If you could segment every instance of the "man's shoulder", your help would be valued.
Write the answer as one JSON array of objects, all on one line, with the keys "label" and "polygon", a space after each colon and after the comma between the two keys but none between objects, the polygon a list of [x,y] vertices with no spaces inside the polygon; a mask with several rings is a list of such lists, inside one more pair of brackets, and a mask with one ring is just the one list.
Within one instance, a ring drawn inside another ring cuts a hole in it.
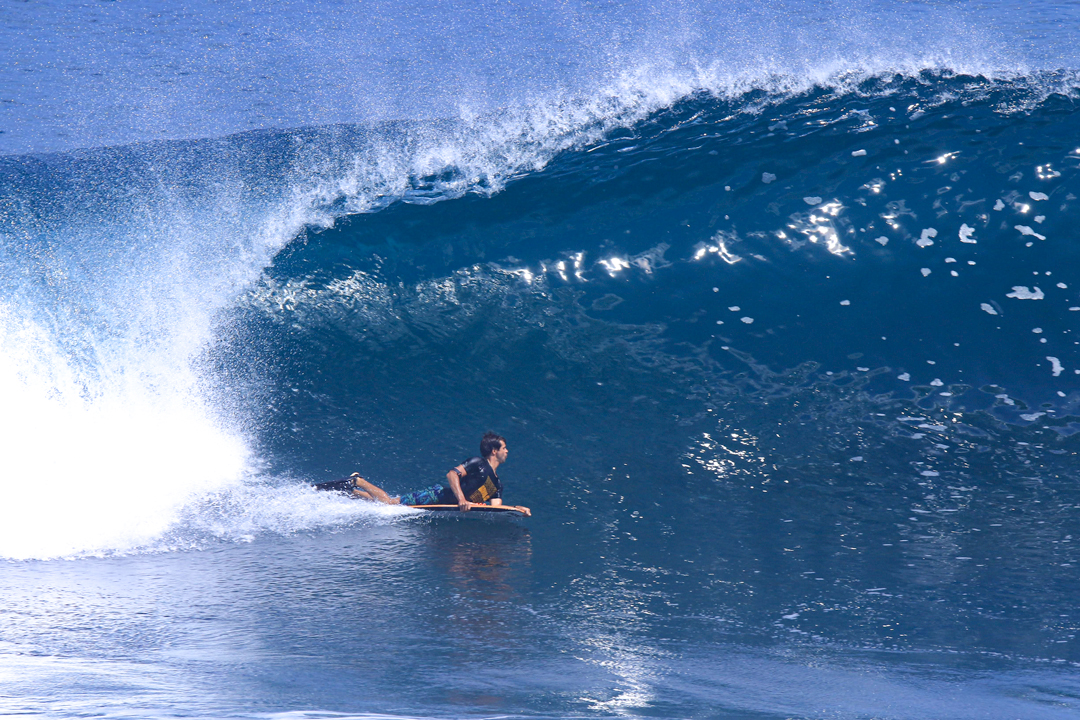
[{"label": "man's shoulder", "polygon": [[460,464],[468,471],[475,469],[479,469],[483,464],[483,458],[477,456],[467,459]]}]

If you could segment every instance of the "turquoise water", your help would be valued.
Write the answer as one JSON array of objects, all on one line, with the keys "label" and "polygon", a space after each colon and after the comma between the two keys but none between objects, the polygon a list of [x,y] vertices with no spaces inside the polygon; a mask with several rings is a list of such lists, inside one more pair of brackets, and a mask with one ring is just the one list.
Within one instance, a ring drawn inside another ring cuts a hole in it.
[{"label": "turquoise water", "polygon": [[[4,7],[0,99],[0,437],[5,438],[0,482],[0,709],[23,717],[404,717],[1067,718],[1077,713],[1077,456],[1080,298],[1074,250],[1080,187],[1073,4],[739,3],[720,12],[691,4],[264,5],[22,4]],[[433,483],[475,451],[487,428],[507,437],[506,502],[532,507],[533,518],[435,517],[312,491],[309,485],[359,472],[395,494]]]}]

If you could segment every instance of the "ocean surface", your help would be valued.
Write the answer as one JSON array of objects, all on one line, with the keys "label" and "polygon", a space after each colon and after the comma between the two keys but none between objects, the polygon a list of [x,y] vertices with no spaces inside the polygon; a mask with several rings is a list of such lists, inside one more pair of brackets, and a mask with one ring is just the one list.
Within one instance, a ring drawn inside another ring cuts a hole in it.
[{"label": "ocean surface", "polygon": [[[13,718],[212,719],[447,718],[1066,719],[1080,714],[1080,1],[538,2],[3,0],[0,24],[0,715]],[[357,471],[395,495],[432,484],[476,451],[486,429],[506,436],[505,502],[532,507],[533,517],[433,516],[311,489]]]}]

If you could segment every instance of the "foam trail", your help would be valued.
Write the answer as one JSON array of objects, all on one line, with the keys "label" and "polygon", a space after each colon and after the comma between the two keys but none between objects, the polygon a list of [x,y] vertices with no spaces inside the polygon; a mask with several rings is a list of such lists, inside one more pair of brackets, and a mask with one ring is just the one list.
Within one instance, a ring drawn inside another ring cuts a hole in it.
[{"label": "foam trail", "polygon": [[0,420],[0,437],[4,438],[4,482],[0,488],[0,557],[11,559],[40,559],[199,547],[211,539],[249,540],[261,532],[285,533],[352,522],[364,518],[381,522],[410,514],[407,510],[351,501],[332,494],[316,493],[301,481],[280,488],[259,480],[248,439],[226,425],[203,397],[206,383],[191,370],[148,382],[145,370],[155,359],[127,360],[129,370],[144,372],[133,381],[127,381],[122,370],[103,383],[99,375],[89,392],[86,376],[73,368],[48,333],[28,322],[16,320],[7,309],[0,313],[0,394],[6,401]]}]

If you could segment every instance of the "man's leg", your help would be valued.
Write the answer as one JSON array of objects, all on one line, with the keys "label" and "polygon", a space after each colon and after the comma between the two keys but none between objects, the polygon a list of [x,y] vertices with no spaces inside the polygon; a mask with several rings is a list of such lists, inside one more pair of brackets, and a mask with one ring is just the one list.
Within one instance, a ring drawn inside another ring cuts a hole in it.
[{"label": "man's leg", "polygon": [[390,497],[385,491],[366,480],[357,473],[350,477],[354,484],[353,495],[359,497],[372,500],[386,504],[399,504],[400,499]]},{"label": "man's leg", "polygon": [[433,485],[433,486],[402,495],[398,500],[399,504],[410,506],[418,506],[438,504],[443,503],[443,495],[449,491],[444,488],[440,485]]}]

